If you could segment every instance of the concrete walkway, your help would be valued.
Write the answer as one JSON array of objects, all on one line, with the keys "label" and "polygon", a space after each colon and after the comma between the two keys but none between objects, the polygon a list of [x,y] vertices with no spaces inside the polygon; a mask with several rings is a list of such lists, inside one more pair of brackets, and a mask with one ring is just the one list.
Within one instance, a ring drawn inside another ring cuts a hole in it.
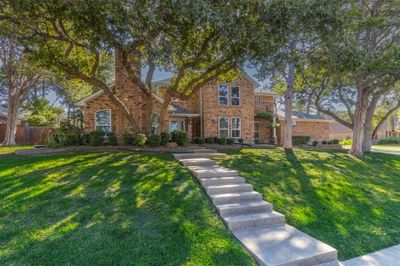
[{"label": "concrete walkway", "polygon": [[344,262],[345,266],[400,266],[400,245],[397,245],[392,247],[375,252],[360,257],[354,258]]},{"label": "concrete walkway", "polygon": [[377,153],[383,153],[387,154],[400,155],[400,152],[396,151],[381,150],[377,149],[373,149],[370,151]]},{"label": "concrete walkway", "polygon": [[253,256],[260,265],[277,266],[296,266],[317,265],[321,264],[330,266],[339,265],[337,258],[337,251],[328,245],[286,224],[284,215],[274,211],[272,204],[263,200],[261,194],[253,190],[252,186],[246,183],[244,178],[239,176],[237,171],[218,166],[215,161],[209,158],[223,157],[227,155],[208,149],[199,149],[191,153],[173,154],[175,158],[188,168],[201,184],[226,225],[236,237]]}]

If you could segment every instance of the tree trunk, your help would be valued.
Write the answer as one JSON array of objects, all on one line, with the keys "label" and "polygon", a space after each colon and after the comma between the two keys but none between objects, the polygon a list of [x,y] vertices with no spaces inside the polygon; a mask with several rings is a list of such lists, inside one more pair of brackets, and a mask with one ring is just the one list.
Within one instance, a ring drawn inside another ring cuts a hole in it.
[{"label": "tree trunk", "polygon": [[162,132],[169,131],[167,130],[168,122],[168,107],[172,100],[172,99],[171,95],[167,91],[163,100],[163,102],[160,113],[160,123],[156,133],[160,134]]},{"label": "tree trunk", "polygon": [[286,79],[287,87],[285,94],[285,118],[284,133],[283,140],[284,148],[287,149],[292,149],[292,120],[293,96],[293,92],[295,75],[294,64],[290,62],[288,65],[288,74]]},{"label": "tree trunk", "polygon": [[146,98],[145,118],[145,132],[148,136],[149,135],[152,133],[152,123],[153,105],[153,98],[151,94],[145,96]]},{"label": "tree trunk", "polygon": [[349,154],[353,155],[357,157],[363,157],[363,144],[364,128],[365,118],[368,102],[368,95],[367,91],[368,89],[362,86],[358,86],[357,100],[355,112],[354,117],[353,136],[352,145]]},{"label": "tree trunk", "polygon": [[0,144],[5,145],[16,145],[16,141],[17,121],[17,117],[19,101],[16,95],[11,95],[11,93],[9,93],[8,100],[8,106],[7,121],[6,128],[5,137],[2,143]]},{"label": "tree trunk", "polygon": [[309,114],[310,114],[312,102],[312,94],[309,94],[307,99],[306,108],[306,113]]},{"label": "tree trunk", "polygon": [[363,143],[363,152],[370,152],[372,147],[372,140],[373,142],[372,135],[373,127],[372,122],[373,124],[373,118],[375,111],[377,105],[380,98],[380,96],[375,94],[372,98],[370,103],[366,111],[364,128]]}]

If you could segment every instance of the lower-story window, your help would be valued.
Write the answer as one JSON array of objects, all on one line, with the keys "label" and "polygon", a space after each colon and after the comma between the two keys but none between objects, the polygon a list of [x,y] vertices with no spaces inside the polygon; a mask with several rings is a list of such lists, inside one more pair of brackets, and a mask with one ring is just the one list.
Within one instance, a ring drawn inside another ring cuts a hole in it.
[{"label": "lower-story window", "polygon": [[219,137],[223,137],[228,138],[229,126],[229,121],[227,117],[220,117],[219,120],[218,127],[219,133],[218,131]]},{"label": "lower-story window", "polygon": [[106,110],[102,110],[96,111],[95,116],[95,129],[107,133],[111,132],[111,110],[109,109],[104,109]]},{"label": "lower-story window", "polygon": [[240,118],[236,117],[234,118],[232,118],[231,129],[231,137],[234,138],[240,138],[241,136],[241,122]]},{"label": "lower-story window", "polygon": [[152,134],[157,134],[157,130],[159,125],[160,119],[159,115],[155,113],[153,113],[152,116],[152,131],[151,129]]},{"label": "lower-story window", "polygon": [[183,131],[185,127],[184,126],[184,121],[171,121],[170,124],[170,132],[177,131]]}]

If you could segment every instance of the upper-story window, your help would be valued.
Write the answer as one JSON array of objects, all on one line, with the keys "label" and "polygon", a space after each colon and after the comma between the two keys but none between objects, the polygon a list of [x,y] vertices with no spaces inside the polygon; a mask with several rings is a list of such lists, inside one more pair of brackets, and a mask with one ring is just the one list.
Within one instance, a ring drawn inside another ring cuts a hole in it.
[{"label": "upper-story window", "polygon": [[226,85],[219,85],[219,105],[227,105],[228,103],[228,86]]},{"label": "upper-story window", "polygon": [[261,97],[257,95],[255,97],[256,107],[261,107]]},{"label": "upper-story window", "polygon": [[111,111],[110,109],[106,109],[104,110],[96,111],[95,116],[95,129],[107,133],[111,132]]},{"label": "upper-story window", "polygon": [[235,86],[232,86],[231,89],[231,104],[235,106],[239,106],[240,104],[240,94],[239,87]]}]

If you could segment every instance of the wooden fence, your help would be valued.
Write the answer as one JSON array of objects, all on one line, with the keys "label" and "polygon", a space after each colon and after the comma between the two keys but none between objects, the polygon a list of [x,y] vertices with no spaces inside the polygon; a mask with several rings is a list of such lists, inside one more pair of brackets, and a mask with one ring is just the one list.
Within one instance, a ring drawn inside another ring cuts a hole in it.
[{"label": "wooden fence", "polygon": [[[23,125],[18,125],[17,127],[16,142],[18,145],[30,145],[43,144],[50,129],[41,127],[39,128],[30,128],[25,124]],[[5,124],[0,124],[0,143],[4,140],[5,136],[6,126]]]}]

